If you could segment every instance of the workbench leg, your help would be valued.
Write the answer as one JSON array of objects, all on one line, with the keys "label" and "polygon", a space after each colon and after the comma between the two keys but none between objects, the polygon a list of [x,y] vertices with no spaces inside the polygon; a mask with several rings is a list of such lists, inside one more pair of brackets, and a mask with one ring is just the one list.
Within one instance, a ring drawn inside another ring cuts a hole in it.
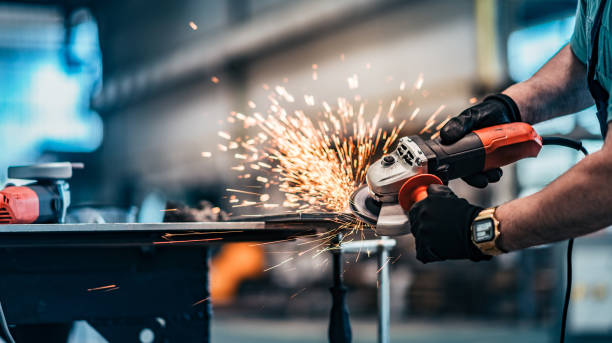
[{"label": "workbench leg", "polygon": [[329,343],[351,343],[352,339],[352,334],[349,317],[348,309],[346,303],[346,289],[343,283],[342,269],[342,253],[340,245],[342,237],[340,233],[332,242],[333,276],[333,285],[330,289],[332,296],[332,306],[330,314],[330,319],[328,331]]},{"label": "workbench leg", "polygon": [[[378,343],[389,343],[390,317],[390,289],[389,270],[389,266],[384,264],[387,264],[389,252],[385,246],[379,246],[377,255],[379,272],[378,273],[378,287],[377,291],[378,301],[378,332],[377,339]],[[381,237],[381,239],[386,239],[386,237]]]}]

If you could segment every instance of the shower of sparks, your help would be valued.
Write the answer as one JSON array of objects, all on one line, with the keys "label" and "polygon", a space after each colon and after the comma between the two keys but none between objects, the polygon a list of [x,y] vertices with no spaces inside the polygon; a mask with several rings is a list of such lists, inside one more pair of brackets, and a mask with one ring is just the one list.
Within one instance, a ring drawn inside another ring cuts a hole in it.
[{"label": "shower of sparks", "polygon": [[[264,204],[272,198],[268,192],[252,192],[236,189],[227,189],[228,192],[255,196],[259,198],[230,199],[233,207],[255,206],[265,208],[283,207],[301,212],[318,211],[342,212],[347,208],[350,196],[354,189],[364,183],[366,170],[377,154],[386,153],[398,137],[400,131],[406,123],[406,119],[388,130],[378,126],[384,120],[389,123],[395,122],[395,111],[403,100],[401,96],[394,99],[386,109],[380,104],[370,120],[366,119],[366,104],[362,101],[355,102],[340,97],[335,105],[322,101],[320,111],[315,115],[308,115],[302,110],[289,110],[284,107],[286,103],[293,104],[296,98],[283,86],[276,86],[268,97],[270,104],[265,115],[260,112],[249,114],[234,112],[230,116],[235,119],[235,123],[251,130],[248,136],[232,137],[228,132],[219,131],[217,135],[230,143],[218,145],[221,151],[239,149],[232,156],[241,163],[231,169],[240,173],[249,169],[262,175],[254,175],[250,172],[240,174],[239,178],[253,179],[267,189],[272,187],[285,195],[279,204]],[[315,106],[315,98],[309,95],[303,95],[307,106]],[[350,87],[358,87],[357,74],[349,78]]]},{"label": "shower of sparks", "polygon": [[[413,96],[424,96],[422,72],[410,88],[405,80],[399,83],[400,94],[387,103],[363,99],[358,93],[348,97],[339,97],[333,102],[317,99],[311,94],[293,95],[287,79],[283,79],[283,85],[261,85],[267,92],[267,106],[249,99],[247,112],[231,112],[226,120],[232,128],[217,132],[222,141],[218,146],[219,150],[234,158],[236,162],[231,168],[243,184],[227,188],[229,205],[233,208],[254,208],[279,212],[324,212],[347,213],[352,192],[364,183],[367,169],[376,159],[390,151],[408,122],[412,122],[427,110],[414,106]],[[372,227],[351,216],[339,215],[335,220],[337,225],[329,231],[308,236],[306,241],[299,244],[300,250],[290,257],[264,271],[276,268],[298,257],[308,254],[314,258],[331,249],[338,249],[331,242],[339,233],[343,234],[340,244],[365,238],[364,232]],[[439,129],[448,119],[438,125],[437,118],[445,108],[443,104],[429,116],[420,132],[436,136]],[[356,93],[360,87],[358,74],[352,74],[346,80],[349,90]],[[260,246],[295,240],[290,238],[271,242],[256,243],[251,246]],[[312,64],[313,80],[321,69],[317,64]],[[161,244],[205,241],[197,240],[155,242]],[[402,112],[401,117],[397,115],[398,110]],[[412,127],[412,132],[419,129]]]}]

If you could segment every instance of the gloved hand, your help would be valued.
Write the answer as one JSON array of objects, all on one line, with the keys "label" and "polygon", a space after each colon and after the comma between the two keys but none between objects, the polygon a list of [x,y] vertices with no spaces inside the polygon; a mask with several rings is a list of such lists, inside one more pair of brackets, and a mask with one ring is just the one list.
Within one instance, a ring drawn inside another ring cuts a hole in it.
[{"label": "gloved hand", "polygon": [[[444,144],[450,144],[457,141],[468,133],[474,130],[486,127],[513,122],[520,122],[521,119],[518,107],[514,101],[508,96],[503,94],[496,94],[487,97],[480,103],[465,110],[456,117],[452,118],[448,122],[440,131],[441,142]],[[487,186],[489,182],[498,182],[502,175],[502,169],[496,168],[465,177],[464,176],[463,180],[474,187],[483,188]]]},{"label": "gloved hand", "polygon": [[424,263],[454,259],[469,259],[473,261],[489,260],[491,256],[483,254],[472,242],[470,226],[473,220],[483,208],[468,203],[465,199],[459,198],[445,185],[432,184],[427,189],[428,197],[416,203],[409,212],[409,218],[411,225],[411,231],[415,238],[416,245],[417,259]]}]

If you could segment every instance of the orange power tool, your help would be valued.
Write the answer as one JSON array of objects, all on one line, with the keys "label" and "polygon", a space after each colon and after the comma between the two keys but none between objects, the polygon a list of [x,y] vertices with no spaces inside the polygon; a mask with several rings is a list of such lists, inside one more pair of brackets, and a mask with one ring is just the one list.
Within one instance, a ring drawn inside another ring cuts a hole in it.
[{"label": "orange power tool", "polygon": [[376,226],[376,232],[381,235],[398,235],[410,233],[410,225],[407,213],[414,203],[427,197],[427,187],[431,184],[446,184],[449,180],[466,176],[510,164],[524,158],[537,156],[542,146],[542,139],[530,125],[525,123],[509,123],[475,130],[453,144],[443,146],[439,139],[426,140],[418,136],[401,137],[395,150],[369,166],[366,176],[367,184],[357,189],[351,196],[350,209],[361,220]]},{"label": "orange power tool", "polygon": [[0,224],[58,223],[63,223],[70,203],[70,190],[67,180],[71,178],[73,169],[83,167],[83,163],[58,162],[60,163],[48,163],[24,166],[16,166],[8,168],[8,177],[14,179],[35,180],[23,186],[7,185],[0,193]]}]

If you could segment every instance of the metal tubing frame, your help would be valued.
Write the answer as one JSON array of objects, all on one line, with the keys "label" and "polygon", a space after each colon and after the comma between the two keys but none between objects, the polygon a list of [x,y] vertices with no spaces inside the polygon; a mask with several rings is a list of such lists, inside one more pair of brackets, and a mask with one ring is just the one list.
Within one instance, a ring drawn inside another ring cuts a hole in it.
[{"label": "metal tubing frame", "polygon": [[390,339],[390,275],[388,266],[389,252],[396,244],[396,240],[382,235],[380,239],[372,240],[353,241],[341,244],[340,248],[343,253],[359,253],[365,250],[375,250],[377,254],[377,262],[379,271],[377,275],[377,280],[378,284],[377,291],[377,343],[389,343]]},{"label": "metal tubing frame", "polygon": [[[381,245],[378,248],[378,253],[377,257],[379,270],[377,277],[378,282],[377,297],[378,313],[377,317],[378,321],[377,334],[377,341],[380,343],[389,343],[390,317],[390,287],[389,268],[385,265],[388,261],[389,254],[388,247]],[[386,237],[382,237],[383,241],[387,239]]]}]

